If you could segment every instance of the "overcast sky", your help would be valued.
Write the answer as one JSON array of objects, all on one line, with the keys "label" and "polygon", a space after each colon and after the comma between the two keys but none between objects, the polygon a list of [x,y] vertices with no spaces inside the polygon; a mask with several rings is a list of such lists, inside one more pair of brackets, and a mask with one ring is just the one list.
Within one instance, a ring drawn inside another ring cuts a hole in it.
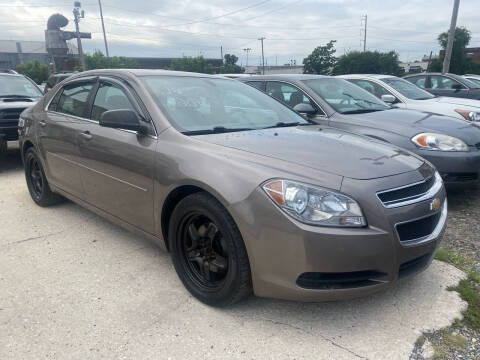
[{"label": "overcast sky", "polygon": [[[343,0],[102,0],[108,42],[111,55],[158,57],[170,57],[202,55],[209,58],[220,58],[220,45],[226,53],[234,53],[240,58],[239,63],[246,65],[245,48],[251,48],[248,65],[259,65],[261,52],[259,37],[264,36],[265,55],[268,65],[281,65],[293,59],[298,63],[318,45],[322,45],[332,39],[336,41],[337,56],[349,51],[361,49],[361,16],[368,14],[367,49],[383,51],[396,50],[403,61],[412,61],[439,49],[436,39],[439,33],[448,29],[454,0],[369,0],[365,1]],[[48,17],[57,11],[71,20],[65,29],[74,30],[72,10],[73,1],[57,0],[0,0],[0,39],[29,40],[44,40],[44,31]],[[104,52],[104,48],[98,4],[98,0],[86,0],[81,3],[86,15],[80,24],[80,30],[92,32],[92,40],[83,40],[84,48],[88,53],[98,49]],[[467,26],[472,33],[471,46],[480,46],[480,0],[461,0],[457,26]]]}]

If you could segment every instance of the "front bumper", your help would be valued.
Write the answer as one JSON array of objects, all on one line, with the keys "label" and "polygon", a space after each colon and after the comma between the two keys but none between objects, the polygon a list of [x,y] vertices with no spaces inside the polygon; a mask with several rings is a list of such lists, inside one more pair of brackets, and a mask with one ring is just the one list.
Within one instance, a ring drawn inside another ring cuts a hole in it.
[{"label": "front bumper", "polygon": [[[417,243],[406,245],[400,242],[395,225],[403,222],[420,218],[433,213],[431,209],[431,199],[418,203],[391,209],[384,208],[374,195],[373,189],[378,187],[385,179],[362,181],[345,179],[341,191],[354,196],[360,189],[369,200],[361,203],[369,225],[364,228],[334,228],[310,226],[293,220],[276,207],[263,191],[258,189],[245,201],[237,204],[230,209],[237,223],[245,241],[251,267],[254,292],[257,296],[306,301],[326,301],[351,298],[371,294],[389,286],[399,279],[418,272],[428,267],[432,260],[444,231],[446,218],[446,196],[444,187],[434,196],[444,205],[438,212],[443,213],[430,236]],[[389,183],[395,185],[413,176],[409,173],[389,179]]]},{"label": "front bumper", "polygon": [[444,152],[436,151],[418,150],[416,153],[424,158],[433,164],[441,175],[447,187],[469,186],[470,185],[477,184],[480,180],[480,151],[476,150],[468,152]]}]

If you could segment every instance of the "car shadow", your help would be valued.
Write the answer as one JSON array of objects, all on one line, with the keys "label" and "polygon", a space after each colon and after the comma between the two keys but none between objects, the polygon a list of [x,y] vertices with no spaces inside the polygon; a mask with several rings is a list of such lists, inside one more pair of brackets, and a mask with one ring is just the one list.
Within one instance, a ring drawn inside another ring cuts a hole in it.
[{"label": "car shadow", "polygon": [[6,154],[2,157],[0,157],[0,174],[2,174],[23,169],[23,165],[22,161],[19,147],[18,142],[8,142],[8,150]]},{"label": "car shadow", "polygon": [[447,189],[448,205],[450,211],[458,211],[475,208],[477,203],[480,199],[480,185],[462,188]]}]

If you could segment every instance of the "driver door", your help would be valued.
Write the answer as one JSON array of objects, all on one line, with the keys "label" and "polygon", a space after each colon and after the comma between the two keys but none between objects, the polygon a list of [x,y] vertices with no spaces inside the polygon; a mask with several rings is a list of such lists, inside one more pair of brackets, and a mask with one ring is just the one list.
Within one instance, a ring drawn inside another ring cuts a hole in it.
[{"label": "driver door", "polygon": [[139,116],[146,119],[146,115],[138,103],[134,94],[119,81],[101,78],[95,89],[95,95],[91,102],[88,125],[79,140],[79,144],[82,162],[82,181],[84,186],[87,202],[149,233],[154,233],[154,212],[153,208],[154,196],[153,192],[154,160],[156,146],[157,142],[153,126],[150,121],[151,127],[145,134],[127,130],[99,126],[100,117],[105,111],[127,109],[137,112]]}]

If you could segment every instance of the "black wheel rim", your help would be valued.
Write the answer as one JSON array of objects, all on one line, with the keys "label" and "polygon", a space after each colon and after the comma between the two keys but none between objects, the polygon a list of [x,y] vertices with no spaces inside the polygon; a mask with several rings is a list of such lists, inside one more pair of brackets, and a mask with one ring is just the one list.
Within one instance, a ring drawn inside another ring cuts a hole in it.
[{"label": "black wheel rim", "polygon": [[31,187],[36,197],[41,197],[43,190],[44,186],[44,182],[39,162],[36,158],[32,158],[30,159],[29,170],[29,175],[30,179]]},{"label": "black wheel rim", "polygon": [[228,249],[223,235],[216,224],[206,216],[195,212],[185,216],[179,227],[179,242],[182,262],[189,278],[198,286],[204,289],[213,290],[220,288],[223,284],[227,275],[229,267],[229,258]]}]

